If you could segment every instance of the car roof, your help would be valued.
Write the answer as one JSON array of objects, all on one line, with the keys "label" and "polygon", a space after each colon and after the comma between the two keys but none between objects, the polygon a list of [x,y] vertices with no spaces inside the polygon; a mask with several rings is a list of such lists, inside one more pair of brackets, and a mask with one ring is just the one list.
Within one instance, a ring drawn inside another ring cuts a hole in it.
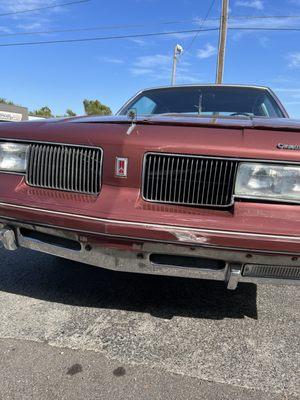
[{"label": "car roof", "polygon": [[230,87],[245,88],[249,88],[263,90],[271,91],[271,89],[267,86],[243,84],[216,84],[204,83],[200,83],[198,84],[190,84],[170,85],[161,86],[146,88],[142,90],[141,91],[141,92],[151,90],[155,90],[177,88],[187,88],[192,87],[190,88],[197,87],[227,87],[232,88]]}]

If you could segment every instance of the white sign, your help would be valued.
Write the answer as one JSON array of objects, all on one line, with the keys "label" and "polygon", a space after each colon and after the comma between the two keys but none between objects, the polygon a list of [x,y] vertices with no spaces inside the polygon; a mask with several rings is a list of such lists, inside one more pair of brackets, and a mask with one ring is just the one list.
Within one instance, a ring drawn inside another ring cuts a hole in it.
[{"label": "white sign", "polygon": [[4,111],[0,111],[0,121],[4,121],[19,122],[22,120],[22,114],[18,113]]}]

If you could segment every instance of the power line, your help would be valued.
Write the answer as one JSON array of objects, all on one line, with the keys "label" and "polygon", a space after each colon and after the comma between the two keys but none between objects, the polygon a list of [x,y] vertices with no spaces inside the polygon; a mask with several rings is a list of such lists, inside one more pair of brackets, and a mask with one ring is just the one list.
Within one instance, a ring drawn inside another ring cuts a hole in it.
[{"label": "power line", "polygon": [[[11,43],[6,43],[0,44],[0,47],[6,47],[23,46],[32,45],[55,44],[69,43],[84,42],[96,41],[115,40],[122,39],[139,38],[146,37],[163,36],[179,34],[194,33],[199,31],[197,30],[181,30],[183,31],[161,32],[147,33],[143,34],[127,35],[112,36],[98,37],[87,38],[75,39],[55,40],[47,41],[25,42]],[[201,32],[219,31],[219,28],[209,28],[207,29],[202,29]]]},{"label": "power line", "polygon": [[[178,34],[196,33],[198,35],[203,32],[210,32],[219,31],[219,28],[207,28],[199,30],[200,29],[188,30],[184,30],[165,32],[156,32],[139,34],[129,35],[108,36],[100,37],[85,38],[73,39],[53,40],[47,41],[23,42],[9,43],[4,43],[0,44],[0,47],[8,47],[23,46],[34,45],[53,44],[74,43],[96,41],[114,40],[136,38],[150,37],[161,36],[168,36]],[[268,31],[300,31],[300,27],[298,28],[285,28],[251,27],[229,27],[228,30]]]},{"label": "power line", "polygon": [[291,16],[283,15],[274,15],[272,16],[230,16],[229,19],[299,19],[300,17],[300,15],[289,15]]},{"label": "power line", "polygon": [[77,28],[73,28],[58,30],[53,30],[26,32],[4,33],[0,34],[0,37],[6,37],[21,36],[26,35],[28,36],[35,35],[58,33],[82,32],[88,31],[103,30],[121,29],[138,28],[143,28],[149,26],[167,25],[178,24],[182,24],[195,22],[191,20],[179,20],[177,21],[170,21],[153,23],[145,24],[135,24],[113,25],[101,26],[95,27]]},{"label": "power line", "polygon": [[[212,1],[208,10],[200,26],[200,27],[188,46],[187,47],[186,52],[188,52],[191,48],[193,45],[195,41],[198,37],[201,31],[203,31],[203,29],[202,29],[205,24],[205,23],[207,20],[214,5],[216,0],[212,0]],[[219,28],[218,29],[219,31]]]},{"label": "power line", "polygon": [[[94,27],[76,28],[62,29],[52,30],[24,32],[5,33],[1,33],[0,37],[30,36],[46,34],[66,33],[77,32],[84,32],[102,30],[122,29],[126,29],[143,28],[149,26],[154,26],[165,25],[195,23],[195,20],[189,20],[162,21],[157,23],[131,24],[111,25]],[[298,16],[232,16],[228,18],[232,20],[243,19],[252,20],[259,19],[300,19],[300,15]],[[218,21],[220,18],[211,18],[206,20],[206,22],[213,21]],[[201,31],[201,28],[198,30]],[[84,0],[89,1],[91,0]],[[203,22],[202,25],[203,28]]]},{"label": "power line", "polygon": [[35,8],[16,11],[5,13],[0,14],[0,17],[13,15],[31,12],[43,10],[50,9],[58,7],[67,6],[73,5],[81,3],[85,3],[90,1],[92,0],[75,0],[77,1],[73,1],[65,3],[60,3],[52,5]]},{"label": "power line", "polygon": [[300,27],[298,28],[281,28],[263,27],[230,27],[227,29],[232,30],[248,30],[255,31],[300,31]]}]

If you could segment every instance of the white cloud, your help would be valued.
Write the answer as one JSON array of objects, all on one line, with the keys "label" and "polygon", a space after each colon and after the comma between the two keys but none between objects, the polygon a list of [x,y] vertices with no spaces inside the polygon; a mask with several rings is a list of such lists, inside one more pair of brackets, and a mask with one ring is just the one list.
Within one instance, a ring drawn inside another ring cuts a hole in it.
[{"label": "white cloud", "polygon": [[291,83],[293,81],[286,76],[280,75],[275,78],[271,80],[273,81],[271,82],[283,84]]},{"label": "white cloud", "polygon": [[135,61],[130,69],[131,73],[136,76],[143,76],[147,75],[153,77],[158,74],[165,74],[166,72],[171,70],[172,60],[171,56],[166,55],[162,54],[155,54],[157,55],[142,56],[138,57]]},{"label": "white cloud", "polygon": [[147,44],[148,44],[148,42],[140,38],[129,38],[128,40],[138,45],[143,46]]},{"label": "white cloud", "polygon": [[176,79],[177,83],[188,84],[200,83],[203,81],[202,77],[198,74],[187,72],[189,71],[183,72],[185,71],[179,71],[176,76]]},{"label": "white cloud", "polygon": [[3,26],[0,26],[0,32],[2,33],[9,34],[13,32],[11,29]]},{"label": "white cloud", "polygon": [[138,68],[132,67],[134,68],[130,68],[130,72],[134,75],[139,76],[146,75],[150,75],[154,74],[154,71],[152,69],[142,68]]},{"label": "white cloud", "polygon": [[201,59],[206,59],[211,57],[217,54],[217,48],[209,43],[207,43],[204,48],[198,50],[197,53],[197,57]]},{"label": "white cloud", "polygon": [[285,105],[292,106],[296,105],[300,105],[300,101],[287,101],[286,103],[285,101]]},{"label": "white cloud", "polygon": [[263,10],[264,8],[264,4],[262,0],[237,0],[235,3],[236,6],[244,7],[253,8],[257,10]]},{"label": "white cloud", "polygon": [[25,11],[26,10],[50,6],[58,3],[54,0],[6,0],[5,2],[1,2],[0,6],[0,10],[5,13],[9,13]]},{"label": "white cloud", "polygon": [[298,94],[296,95],[300,94],[300,88],[279,88],[281,87],[274,89],[278,92],[282,92],[291,93]]},{"label": "white cloud", "polygon": [[167,65],[171,64],[172,60],[170,56],[161,54],[155,54],[157,55],[148,56],[144,56],[138,57],[138,58],[134,64],[137,67],[144,68],[163,67]]},{"label": "white cloud", "polygon": [[102,57],[97,57],[97,60],[101,62],[115,64],[122,64],[125,62],[122,59],[116,58],[105,56],[100,56]]},{"label": "white cloud", "polygon": [[[9,17],[16,21],[23,21],[19,24],[15,24],[15,28],[19,29],[28,33],[30,33],[36,30],[39,31],[51,29],[52,18],[53,14],[70,12],[71,7],[64,7],[56,6],[59,2],[56,0],[10,0],[2,1],[0,0],[0,14],[8,14],[7,17]],[[16,30],[4,31],[0,26],[0,32],[9,33],[16,33]],[[48,7],[55,6],[55,7],[47,9],[37,10],[41,8]],[[24,12],[22,11],[31,10],[36,10],[36,11]],[[61,1],[62,4],[65,1]]]},{"label": "white cloud", "polygon": [[33,23],[25,24],[19,24],[18,27],[19,28],[26,31],[33,31],[38,30],[44,27],[43,26],[40,22],[31,22]]},{"label": "white cloud", "polygon": [[[134,76],[147,78],[153,80],[151,81],[169,83],[171,78],[172,62],[172,55],[160,54],[149,56],[142,56],[137,58],[131,67],[130,71]],[[177,66],[177,75],[176,73],[177,82],[184,83],[195,83],[201,81],[201,76],[190,71],[189,67],[190,65],[187,61],[180,59]]]},{"label": "white cloud", "polygon": [[278,93],[288,101],[291,102],[291,101],[295,102],[295,101],[299,102],[300,100],[300,88],[276,88],[274,91]]},{"label": "white cloud", "polygon": [[300,68],[300,52],[296,52],[288,55],[289,65],[290,68]]},{"label": "white cloud", "polygon": [[263,48],[267,48],[270,41],[270,38],[264,36],[260,36],[262,37],[259,37],[259,43]]}]

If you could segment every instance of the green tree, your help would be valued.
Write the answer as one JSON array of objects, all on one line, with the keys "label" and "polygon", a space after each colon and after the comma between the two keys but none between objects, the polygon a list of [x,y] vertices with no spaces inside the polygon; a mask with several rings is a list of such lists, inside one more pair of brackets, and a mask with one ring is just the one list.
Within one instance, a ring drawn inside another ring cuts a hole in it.
[{"label": "green tree", "polygon": [[49,118],[53,117],[53,116],[52,112],[50,108],[46,106],[45,106],[36,111],[30,112],[30,115],[35,116],[47,118]]},{"label": "green tree", "polygon": [[77,114],[70,109],[67,109],[66,111],[66,115],[69,117],[73,117],[77,115]]},{"label": "green tree", "polygon": [[91,100],[85,99],[83,102],[85,113],[88,115],[111,115],[112,113],[111,109],[107,106],[103,104],[98,100]]},{"label": "green tree", "polygon": [[11,101],[7,100],[4,98],[0,98],[0,103],[8,105],[16,105]]}]

